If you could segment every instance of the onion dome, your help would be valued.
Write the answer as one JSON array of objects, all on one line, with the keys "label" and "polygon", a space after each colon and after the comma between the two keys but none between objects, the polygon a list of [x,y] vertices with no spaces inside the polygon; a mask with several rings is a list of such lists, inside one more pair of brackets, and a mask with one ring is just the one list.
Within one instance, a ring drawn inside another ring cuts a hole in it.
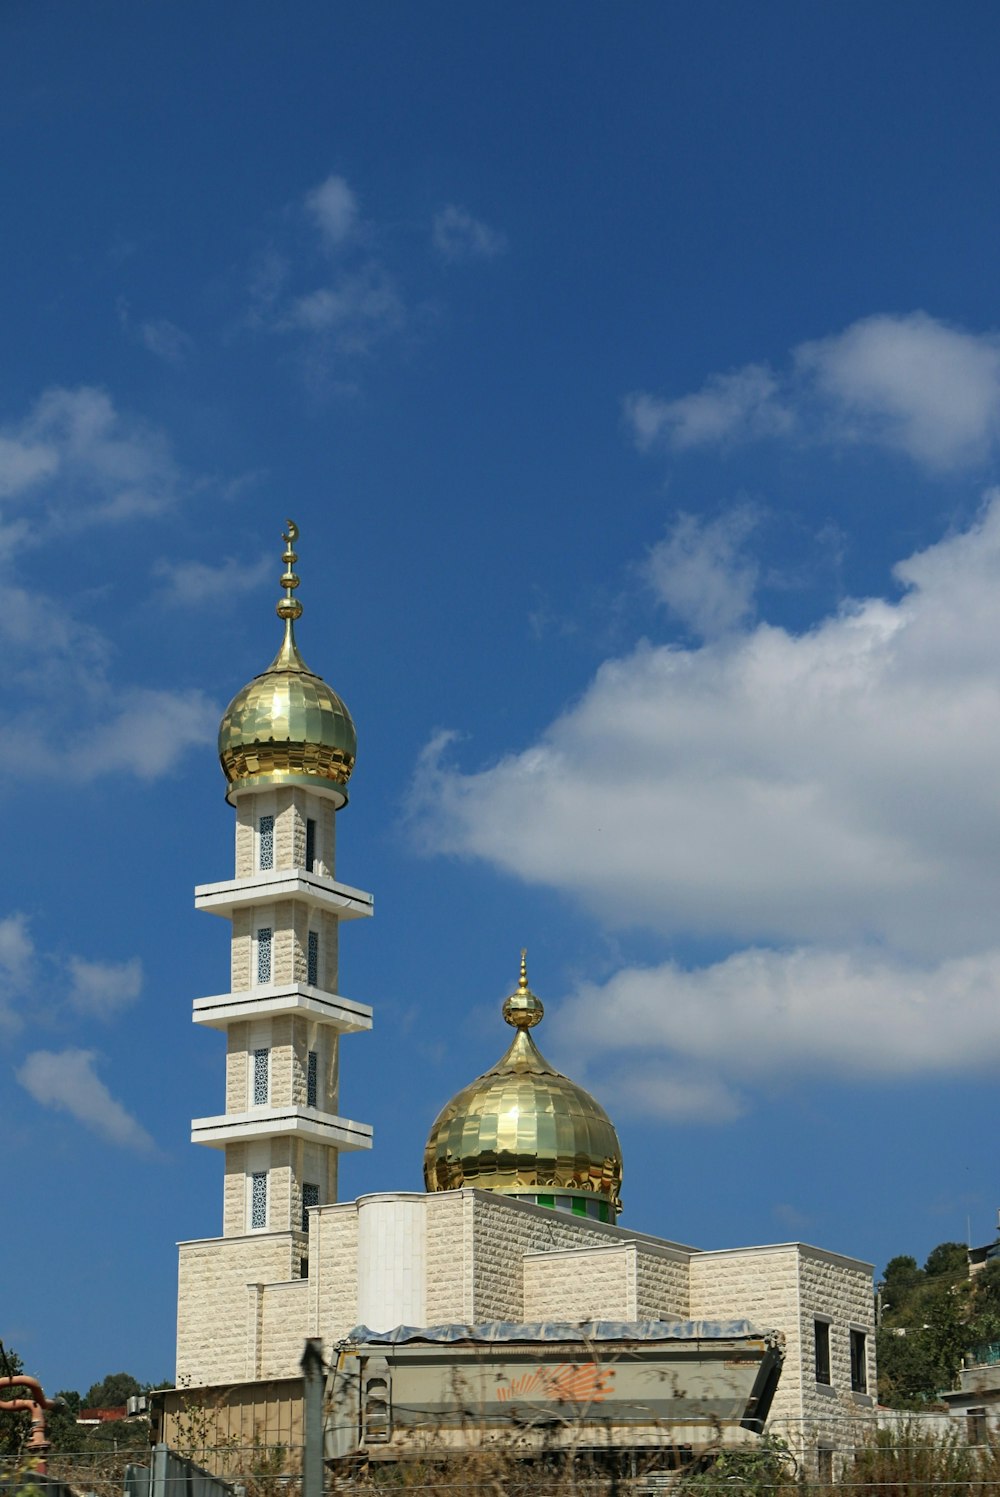
[{"label": "onion dome", "polygon": [[599,1220],[613,1221],[621,1208],[622,1153],[615,1128],[600,1104],[588,1093],[550,1065],[540,1053],[528,1031],[542,1020],[544,1007],[527,983],[526,953],[522,952],[519,988],[503,1002],[503,1018],[517,1031],[510,1047],[498,1063],[458,1093],[442,1110],[430,1131],[424,1155],[424,1182],[429,1193],[469,1186],[496,1191]]},{"label": "onion dome", "polygon": [[286,786],[301,786],[330,795],[340,807],[348,801],[346,787],[354,766],[356,754],[356,729],[347,707],[333,689],[307,667],[300,654],[294,637],[294,622],[302,615],[302,604],[292,596],[301,581],[292,568],[298,558],[293,546],[300,530],[290,519],[283,534],[285,570],[280,580],[286,593],[275,609],[284,622],[284,636],[279,652],[267,670],[253,679],[231,701],[221,721],[218,743],[220,762],[228,783],[227,798],[231,804],[242,790]]}]

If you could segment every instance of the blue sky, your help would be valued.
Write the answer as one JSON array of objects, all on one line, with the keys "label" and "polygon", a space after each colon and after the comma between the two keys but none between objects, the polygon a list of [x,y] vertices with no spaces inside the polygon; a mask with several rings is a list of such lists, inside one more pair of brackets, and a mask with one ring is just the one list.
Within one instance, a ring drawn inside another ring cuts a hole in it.
[{"label": "blue sky", "polygon": [[625,1151],[624,1224],[705,1246],[801,1238],[876,1262],[951,1238],[989,1239],[1000,1194],[991,1140],[1000,1042],[1000,375],[995,6],[924,4],[479,5],[48,4],[10,3],[0,16],[3,392],[0,404],[0,633],[7,662],[3,784],[7,875],[0,912],[0,1069],[11,1265],[0,1294],[0,1335],[50,1387],[85,1387],[112,1369],[155,1380],[172,1373],[177,1241],[220,1229],[220,1158],[187,1142],[189,1121],[222,1106],[221,1041],[191,1026],[191,999],[226,987],[226,927],[193,912],[192,886],[230,873],[233,831],[213,742],[224,704],[274,653],[281,525],[299,522],[303,655],[347,700],[359,728],[359,760],[339,832],[338,875],[375,893],[377,917],[342,940],[341,991],[376,1007],[375,1032],[343,1043],[342,1112],[375,1125],[376,1148],[343,1164],[343,1194],[419,1186],[423,1138],[439,1107],[506,1044],[498,1009],[527,944],[533,986],[548,1006],[540,1048],[593,1089],[616,1119]]}]

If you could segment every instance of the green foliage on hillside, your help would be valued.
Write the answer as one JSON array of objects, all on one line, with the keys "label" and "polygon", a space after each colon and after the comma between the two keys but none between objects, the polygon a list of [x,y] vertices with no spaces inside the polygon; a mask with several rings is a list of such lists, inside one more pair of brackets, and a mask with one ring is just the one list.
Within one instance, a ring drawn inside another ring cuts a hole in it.
[{"label": "green foliage on hillside", "polygon": [[879,1291],[880,1322],[877,1339],[879,1401],[893,1408],[916,1410],[935,1402],[940,1392],[954,1386],[962,1358],[971,1348],[1000,1338],[1000,1261],[993,1262],[971,1279],[968,1274],[966,1247],[960,1243],[945,1242],[932,1249],[922,1269],[911,1256],[897,1256],[888,1263]]}]

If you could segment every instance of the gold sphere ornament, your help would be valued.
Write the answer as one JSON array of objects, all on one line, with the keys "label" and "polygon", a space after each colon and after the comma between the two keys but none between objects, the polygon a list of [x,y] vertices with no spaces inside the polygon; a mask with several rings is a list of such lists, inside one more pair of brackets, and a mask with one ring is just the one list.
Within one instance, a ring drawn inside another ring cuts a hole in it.
[{"label": "gold sphere ornament", "polygon": [[307,667],[297,647],[293,626],[304,610],[300,601],[292,595],[301,582],[293,567],[298,558],[294,545],[300,530],[290,519],[283,534],[285,568],[280,580],[284,595],[275,608],[284,625],[284,636],[278,653],[268,669],[253,679],[229,703],[220,725],[218,745],[220,762],[228,783],[227,798],[232,804],[241,790],[269,786],[303,786],[329,795],[339,807],[347,803],[347,784],[355,763],[357,744],[355,725],[345,704],[327,683]]},{"label": "gold sphere ornament", "polygon": [[431,1128],[424,1154],[424,1184],[430,1193],[469,1186],[497,1191],[582,1216],[613,1222],[621,1208],[622,1154],[615,1127],[602,1107],[590,1094],[553,1067],[541,1054],[529,1032],[543,1020],[544,1007],[527,983],[526,952],[522,951],[519,987],[503,1003],[503,1018],[517,1031],[506,1053],[493,1067],[463,1089],[444,1107]]}]

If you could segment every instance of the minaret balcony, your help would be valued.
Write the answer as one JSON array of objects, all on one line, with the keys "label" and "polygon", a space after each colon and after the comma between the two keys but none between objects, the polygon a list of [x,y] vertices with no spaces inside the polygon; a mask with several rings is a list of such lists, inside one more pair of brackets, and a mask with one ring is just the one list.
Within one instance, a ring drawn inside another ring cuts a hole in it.
[{"label": "minaret balcony", "polygon": [[235,910],[287,900],[300,900],[345,920],[372,916],[374,895],[301,868],[259,871],[248,878],[230,880],[197,886],[195,890],[195,908],[229,918]]},{"label": "minaret balcony", "polygon": [[343,1034],[369,1031],[372,1027],[372,1009],[367,1005],[332,994],[302,983],[256,987],[248,990],[198,998],[193,1003],[193,1023],[224,1030],[233,1022],[250,1019],[263,1019],[294,1015],[329,1025]]},{"label": "minaret balcony", "polygon": [[191,1142],[223,1149],[227,1144],[293,1136],[307,1142],[314,1142],[346,1152],[372,1148],[372,1126],[306,1107],[290,1106],[284,1108],[260,1109],[192,1120]]}]

